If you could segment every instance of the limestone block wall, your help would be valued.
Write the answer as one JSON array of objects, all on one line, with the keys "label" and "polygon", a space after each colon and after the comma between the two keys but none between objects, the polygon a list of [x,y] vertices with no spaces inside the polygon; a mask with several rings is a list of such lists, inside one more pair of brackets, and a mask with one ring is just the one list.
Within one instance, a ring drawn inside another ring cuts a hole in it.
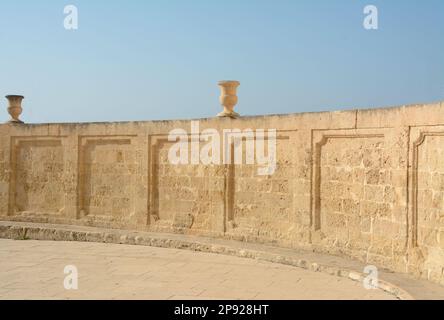
[{"label": "limestone block wall", "polygon": [[[167,157],[175,142],[168,140],[169,131],[180,128],[189,132],[188,142],[200,141],[199,152],[205,146],[202,137],[191,133],[191,121],[155,121],[118,123],[52,124],[0,124],[0,219],[85,225],[153,231],[176,232],[242,240],[344,255],[397,271],[409,273],[444,284],[444,103],[379,109],[251,117],[199,119],[200,132],[213,128],[222,134],[224,129],[276,129],[276,168],[272,175],[258,175],[261,164],[247,164],[247,142],[262,139],[266,150],[268,137],[245,137],[242,141],[242,163],[204,164],[200,162],[175,165]],[[230,141],[231,158],[236,146]]]}]

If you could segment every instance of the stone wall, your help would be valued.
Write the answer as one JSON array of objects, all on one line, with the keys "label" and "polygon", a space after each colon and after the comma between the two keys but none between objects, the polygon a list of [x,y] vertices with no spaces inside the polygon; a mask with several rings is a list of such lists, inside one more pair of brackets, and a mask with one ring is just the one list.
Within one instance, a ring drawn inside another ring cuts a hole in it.
[{"label": "stone wall", "polygon": [[[273,244],[344,255],[401,272],[406,272],[444,284],[444,103],[433,104],[381,109],[252,117],[199,119],[200,131],[213,128],[222,133],[223,129],[277,129],[277,167],[272,175],[258,175],[259,164],[234,163],[215,165],[194,164],[174,165],[168,160],[168,153],[174,142],[167,141],[170,130],[181,128],[190,132],[190,121],[156,121],[121,123],[57,124],[0,124],[0,219],[60,223],[194,234]],[[244,147],[243,160],[248,155]],[[189,134],[190,142],[196,138]]]}]

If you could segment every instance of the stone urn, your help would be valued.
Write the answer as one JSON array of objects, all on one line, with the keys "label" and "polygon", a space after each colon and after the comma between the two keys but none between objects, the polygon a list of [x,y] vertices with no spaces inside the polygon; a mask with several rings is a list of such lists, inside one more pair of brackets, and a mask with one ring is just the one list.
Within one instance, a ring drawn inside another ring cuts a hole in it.
[{"label": "stone urn", "polygon": [[241,84],[237,81],[220,81],[218,84],[221,90],[221,94],[219,100],[224,109],[221,113],[218,114],[219,117],[225,117],[236,118],[240,116],[238,113],[234,112],[234,108],[238,101],[237,92],[237,87]]},{"label": "stone urn", "polygon": [[5,97],[9,100],[9,105],[7,109],[12,119],[8,122],[11,123],[22,123],[24,122],[19,119],[20,114],[22,113],[22,109],[21,105],[24,98],[24,96],[18,95],[9,95]]}]

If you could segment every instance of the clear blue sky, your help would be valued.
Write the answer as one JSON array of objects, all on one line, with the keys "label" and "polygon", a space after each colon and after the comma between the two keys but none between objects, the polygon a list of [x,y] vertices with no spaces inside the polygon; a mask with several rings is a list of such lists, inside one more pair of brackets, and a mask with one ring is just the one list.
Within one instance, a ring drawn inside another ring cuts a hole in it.
[{"label": "clear blue sky", "polygon": [[[371,1],[349,0],[218,0],[139,0],[79,0],[75,1],[47,0],[0,1],[0,94],[25,94],[23,121],[33,122],[117,121],[208,117],[219,113],[217,80],[234,79],[240,81],[238,111],[243,115],[304,112],[397,105],[444,100],[444,0],[380,0]],[[379,8],[379,30],[369,31],[363,28],[363,7],[370,3]],[[64,5],[75,4],[79,11],[79,29],[74,32],[63,29]],[[6,99],[1,98],[0,122],[7,120]]]}]

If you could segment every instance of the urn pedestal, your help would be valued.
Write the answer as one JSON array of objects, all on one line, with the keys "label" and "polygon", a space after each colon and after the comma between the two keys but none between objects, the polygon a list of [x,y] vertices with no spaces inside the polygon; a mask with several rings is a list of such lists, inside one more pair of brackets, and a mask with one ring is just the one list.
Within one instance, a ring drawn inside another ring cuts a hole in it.
[{"label": "urn pedestal", "polygon": [[237,89],[241,82],[235,81],[220,81],[218,84],[221,90],[221,94],[219,100],[224,109],[221,113],[218,114],[219,117],[224,117],[237,118],[240,116],[238,113],[234,112],[234,108],[238,101],[237,93]]},{"label": "urn pedestal", "polygon": [[12,119],[7,122],[11,123],[22,123],[24,122],[19,119],[19,117],[23,110],[21,106],[24,96],[18,95],[9,95],[5,97],[8,99],[9,104],[7,109]]}]

